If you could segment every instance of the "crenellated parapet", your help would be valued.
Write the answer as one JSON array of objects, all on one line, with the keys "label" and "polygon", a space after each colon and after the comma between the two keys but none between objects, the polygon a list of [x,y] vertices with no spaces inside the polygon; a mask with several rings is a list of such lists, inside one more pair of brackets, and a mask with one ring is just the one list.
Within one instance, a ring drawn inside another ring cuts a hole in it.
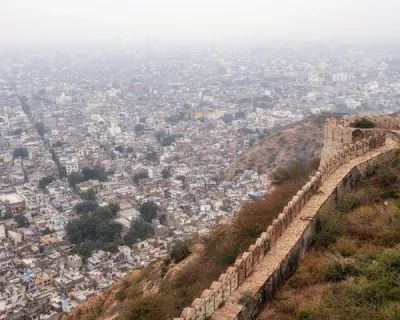
[{"label": "crenellated parapet", "polygon": [[[250,247],[236,259],[234,265],[229,267],[226,272],[197,298],[193,302],[191,306],[184,309],[179,320],[202,320],[210,317],[214,311],[224,304],[232,293],[253,273],[257,266],[274,246],[312,197],[317,194],[321,186],[339,167],[352,160],[385,145],[386,141],[386,136],[390,130],[394,130],[394,126],[398,123],[386,117],[378,117],[379,121],[375,119],[378,129],[361,130],[362,134],[350,125],[358,119],[354,115],[338,120],[333,118],[326,120],[323,160],[318,170],[287,204],[281,212]],[[389,129],[382,128],[389,125]]]},{"label": "crenellated parapet", "polygon": [[226,272],[219,277],[218,281],[214,281],[209,289],[204,290],[201,296],[195,299],[190,307],[185,308],[182,313],[180,319],[191,320],[205,319],[211,315],[253,272],[265,255],[275,244],[302,209],[310,198],[316,193],[323,181],[325,175],[327,175],[326,168],[322,168],[323,173],[317,172],[313,175],[308,183],[296,194],[272,223],[248,249],[247,251],[237,258],[233,266],[229,267]]}]

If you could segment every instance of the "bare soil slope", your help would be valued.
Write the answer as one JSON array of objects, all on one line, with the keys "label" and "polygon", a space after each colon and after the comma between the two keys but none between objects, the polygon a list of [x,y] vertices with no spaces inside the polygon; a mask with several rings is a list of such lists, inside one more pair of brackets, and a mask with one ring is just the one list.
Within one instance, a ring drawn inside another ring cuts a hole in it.
[{"label": "bare soil slope", "polygon": [[225,180],[230,180],[238,173],[244,170],[249,169],[266,173],[271,173],[276,167],[284,167],[289,161],[297,160],[305,163],[314,158],[319,157],[323,145],[325,120],[330,117],[337,116],[334,114],[323,114],[319,115],[314,115],[294,124],[278,129],[271,129],[267,138],[248,150],[234,161],[223,173],[222,178]]}]

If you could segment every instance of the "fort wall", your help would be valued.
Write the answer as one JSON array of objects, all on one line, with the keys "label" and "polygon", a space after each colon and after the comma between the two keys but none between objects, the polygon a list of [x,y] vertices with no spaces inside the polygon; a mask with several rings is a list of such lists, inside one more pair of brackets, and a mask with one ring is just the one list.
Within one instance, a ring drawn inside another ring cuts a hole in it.
[{"label": "fort wall", "polygon": [[[274,221],[244,253],[238,257],[233,266],[229,267],[226,272],[187,307],[183,311],[180,317],[174,320],[201,320],[205,319],[224,320],[247,320],[254,319],[264,304],[272,299],[275,292],[294,272],[299,264],[302,257],[309,247],[316,228],[316,222],[315,215],[319,209],[334,202],[346,190],[352,187],[356,179],[363,171],[368,163],[375,161],[385,161],[393,156],[393,150],[398,148],[397,143],[386,145],[386,135],[398,127],[392,129],[391,124],[386,128],[388,121],[375,120],[378,125],[370,134],[362,131],[362,138],[357,136],[357,140],[353,139],[355,130],[350,125],[355,121],[355,117],[345,117],[341,120],[328,119],[325,128],[325,143],[323,151],[323,160],[318,170],[288,203]],[[242,296],[249,291],[253,297],[244,304]]]}]

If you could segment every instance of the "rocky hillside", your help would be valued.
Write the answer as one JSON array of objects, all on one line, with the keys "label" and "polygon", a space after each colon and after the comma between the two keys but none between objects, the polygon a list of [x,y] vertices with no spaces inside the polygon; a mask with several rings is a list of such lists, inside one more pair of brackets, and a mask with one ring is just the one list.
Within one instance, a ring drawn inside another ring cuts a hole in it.
[{"label": "rocky hillside", "polygon": [[322,114],[308,117],[301,121],[279,129],[271,129],[268,133],[268,137],[238,157],[223,173],[223,180],[231,180],[235,175],[243,170],[250,169],[267,173],[271,173],[275,168],[284,166],[290,161],[297,160],[305,164],[309,160],[320,156],[320,152],[323,146],[324,132],[324,124],[326,119],[336,115],[330,114]]}]

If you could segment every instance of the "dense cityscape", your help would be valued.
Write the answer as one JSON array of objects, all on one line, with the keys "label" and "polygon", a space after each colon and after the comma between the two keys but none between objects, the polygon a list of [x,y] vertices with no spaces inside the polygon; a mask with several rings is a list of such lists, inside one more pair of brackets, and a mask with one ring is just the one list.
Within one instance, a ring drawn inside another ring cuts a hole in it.
[{"label": "dense cityscape", "polygon": [[390,113],[396,111],[400,101],[400,65],[396,51],[376,48],[372,49],[339,47],[285,48],[224,51],[213,45],[204,50],[189,51],[162,51],[148,39],[144,49],[135,52],[106,50],[63,53],[4,54],[0,60],[0,319],[56,319],[61,312],[69,312],[88,298],[97,294],[131,272],[166,257],[176,242],[206,235],[214,225],[233,218],[246,202],[264,197],[271,187],[270,173],[257,166],[235,172],[234,178],[229,181],[222,179],[222,172],[238,157],[268,137],[268,130],[299,121],[312,114],[329,113]]}]

